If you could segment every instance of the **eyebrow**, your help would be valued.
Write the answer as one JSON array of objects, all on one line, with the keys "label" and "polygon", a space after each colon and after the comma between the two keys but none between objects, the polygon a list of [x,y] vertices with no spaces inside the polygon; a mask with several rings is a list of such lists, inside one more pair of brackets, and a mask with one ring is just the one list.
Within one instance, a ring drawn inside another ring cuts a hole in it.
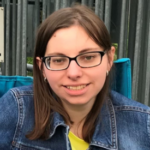
[{"label": "eyebrow", "polygon": [[97,48],[86,48],[88,49],[84,49],[79,52],[79,54],[91,51],[99,49]]},{"label": "eyebrow", "polygon": [[57,56],[55,55],[63,56],[67,56],[65,54],[58,52],[53,52],[55,53],[50,53],[46,55],[49,56]]},{"label": "eyebrow", "polygon": [[[85,53],[91,51],[97,50],[99,48],[86,48],[88,49],[84,49],[79,52],[79,54]],[[55,52],[53,53],[46,54],[49,56],[57,56],[55,55],[64,56],[68,56],[64,54],[59,52]]]}]

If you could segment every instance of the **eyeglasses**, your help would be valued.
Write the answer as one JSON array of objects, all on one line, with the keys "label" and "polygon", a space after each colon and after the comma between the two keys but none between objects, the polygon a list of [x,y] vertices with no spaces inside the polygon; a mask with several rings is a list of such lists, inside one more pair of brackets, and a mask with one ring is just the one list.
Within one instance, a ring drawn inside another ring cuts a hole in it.
[{"label": "eyeglasses", "polygon": [[71,57],[73,58],[66,56],[48,56],[41,58],[45,65],[48,70],[58,71],[67,69],[69,67],[70,63],[73,60],[77,62],[75,63],[79,64],[77,65],[83,68],[89,68],[97,66],[101,64],[103,56],[104,56],[106,52],[104,51],[96,51],[92,52],[89,52],[77,55],[76,57]]}]

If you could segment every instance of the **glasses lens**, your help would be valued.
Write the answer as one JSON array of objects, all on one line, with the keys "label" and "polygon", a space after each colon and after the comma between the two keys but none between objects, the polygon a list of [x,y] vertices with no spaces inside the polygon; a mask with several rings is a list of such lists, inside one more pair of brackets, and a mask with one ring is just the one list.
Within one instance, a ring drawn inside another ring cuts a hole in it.
[{"label": "glasses lens", "polygon": [[97,52],[91,53],[92,52],[84,54],[83,54],[77,57],[77,61],[80,66],[83,67],[90,67],[98,65],[101,63],[101,54]]},{"label": "glasses lens", "polygon": [[52,56],[53,57],[48,57],[45,59],[45,63],[48,69],[55,70],[61,70],[67,68],[67,67],[69,63],[69,59],[67,57],[63,57],[59,56],[58,57]]}]

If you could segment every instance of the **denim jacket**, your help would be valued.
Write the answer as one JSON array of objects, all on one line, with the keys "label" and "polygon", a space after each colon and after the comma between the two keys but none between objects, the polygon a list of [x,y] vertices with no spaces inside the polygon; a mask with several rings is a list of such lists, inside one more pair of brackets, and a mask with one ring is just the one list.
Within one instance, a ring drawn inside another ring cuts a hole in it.
[{"label": "denim jacket", "polygon": [[[26,138],[26,134],[33,129],[34,123],[34,114],[33,91],[33,86],[26,86],[24,87],[14,88],[7,92],[0,100],[0,150],[71,150],[70,143],[68,137],[69,127],[65,123],[61,115],[56,112],[54,114],[54,118],[52,122],[52,127],[47,140],[30,140]],[[103,106],[100,113],[100,118],[96,126],[92,139],[90,143],[89,150],[150,150],[150,108],[144,105],[129,99],[113,91],[112,90],[111,95],[106,101]]]}]

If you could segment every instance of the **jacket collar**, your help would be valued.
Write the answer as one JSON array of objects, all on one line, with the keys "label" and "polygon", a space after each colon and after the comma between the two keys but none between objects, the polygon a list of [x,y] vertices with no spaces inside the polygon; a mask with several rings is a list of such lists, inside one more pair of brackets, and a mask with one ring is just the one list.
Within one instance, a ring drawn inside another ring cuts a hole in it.
[{"label": "jacket collar", "polygon": [[[102,110],[101,108],[101,113],[100,113],[98,121],[96,126],[95,131],[93,135],[92,140],[90,144],[91,147],[95,146],[98,147],[104,148],[108,150],[118,150],[117,145],[117,134],[116,119],[114,109],[114,107],[110,99],[108,99],[103,105]],[[57,128],[61,126],[66,128],[66,133],[69,128],[65,123],[62,116],[59,113],[55,112],[54,112],[52,121],[51,126],[51,130],[49,138],[50,138],[54,135]]]},{"label": "jacket collar", "polygon": [[51,114],[51,118],[52,116],[51,121],[52,119],[51,123],[51,127],[50,130],[51,128],[49,138],[50,138],[54,135],[57,128],[61,126],[64,127],[66,127],[68,129],[70,128],[66,125],[64,120],[62,116],[57,112],[53,112],[53,114]]},{"label": "jacket collar", "polygon": [[108,100],[104,103],[102,108],[99,117],[95,130],[94,134],[92,138],[92,140],[90,144],[91,145],[104,148],[108,150],[118,150],[117,145],[117,132],[116,119],[115,114],[114,107],[110,99],[106,99]]}]

